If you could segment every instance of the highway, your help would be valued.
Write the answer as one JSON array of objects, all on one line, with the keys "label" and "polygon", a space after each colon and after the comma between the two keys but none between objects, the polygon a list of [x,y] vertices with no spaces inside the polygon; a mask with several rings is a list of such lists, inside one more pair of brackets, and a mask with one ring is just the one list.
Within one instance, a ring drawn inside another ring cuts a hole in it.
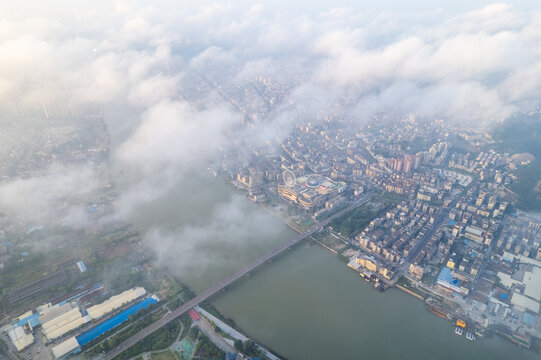
[{"label": "highway", "polygon": [[245,276],[258,267],[284,251],[292,247],[307,237],[322,229],[334,219],[350,211],[356,207],[368,201],[370,195],[366,194],[356,201],[323,221],[316,224],[308,230],[299,234],[294,238],[286,243],[268,252],[256,260],[243,267],[235,273],[205,290],[189,301],[167,314],[162,318],[151,324],[123,342],[115,348],[99,358],[102,359],[112,359],[147,336],[169,323],[189,310],[225,288],[240,278]]}]

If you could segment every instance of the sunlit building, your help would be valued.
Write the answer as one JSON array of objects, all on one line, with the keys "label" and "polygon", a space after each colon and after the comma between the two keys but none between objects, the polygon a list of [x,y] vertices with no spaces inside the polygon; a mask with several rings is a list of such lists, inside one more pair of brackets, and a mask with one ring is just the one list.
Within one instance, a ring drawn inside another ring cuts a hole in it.
[{"label": "sunlit building", "polygon": [[290,186],[279,184],[278,187],[278,194],[287,200],[298,204],[306,209],[310,209],[322,207],[331,198],[343,192],[346,186],[345,182],[336,181],[316,174],[312,174],[307,176],[303,176],[296,178],[295,183]]}]

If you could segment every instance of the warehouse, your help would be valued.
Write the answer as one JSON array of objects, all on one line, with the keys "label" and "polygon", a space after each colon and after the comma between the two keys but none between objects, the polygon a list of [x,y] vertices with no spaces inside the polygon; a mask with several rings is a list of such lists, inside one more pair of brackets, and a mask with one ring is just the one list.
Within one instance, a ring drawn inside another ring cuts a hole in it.
[{"label": "warehouse", "polygon": [[75,337],[72,336],[63,342],[55,346],[51,349],[55,358],[57,359],[61,359],[71,354],[72,354],[76,353],[80,351],[80,346]]},{"label": "warehouse", "polygon": [[531,270],[525,272],[524,276],[523,281],[525,288],[524,294],[538,301],[541,301],[541,268],[537,267],[531,267]]},{"label": "warehouse", "polygon": [[513,293],[511,300],[511,303],[516,306],[519,310],[524,311],[529,310],[536,314],[539,314],[541,305],[540,304],[540,303],[536,301],[518,293]]},{"label": "warehouse", "polygon": [[73,302],[69,303],[61,303],[53,306],[49,303],[45,305],[38,307],[39,317],[39,321],[43,324],[48,322],[63,314],[72,310],[77,305]]},{"label": "warehouse", "polygon": [[100,304],[87,308],[87,312],[91,319],[97,319],[110,312],[146,294],[146,290],[141,287],[138,287],[125,291],[120,294],[113,296],[107,300]]},{"label": "warehouse", "polygon": [[46,337],[48,341],[53,340],[79,327],[91,319],[88,317],[83,317],[78,307],[74,307],[69,311],[47,322],[42,324],[42,330]]},{"label": "warehouse", "polygon": [[34,338],[32,332],[25,331],[25,328],[22,326],[18,326],[8,331],[8,335],[11,341],[16,347],[17,351],[21,351],[23,350],[34,342]]},{"label": "warehouse", "polygon": [[119,314],[111,318],[77,337],[77,341],[81,346],[85,345],[90,342],[119,325],[129,320],[130,316],[135,314],[139,311],[146,308],[152,304],[156,303],[158,301],[157,297],[153,296],[145,299],[130,307]]}]

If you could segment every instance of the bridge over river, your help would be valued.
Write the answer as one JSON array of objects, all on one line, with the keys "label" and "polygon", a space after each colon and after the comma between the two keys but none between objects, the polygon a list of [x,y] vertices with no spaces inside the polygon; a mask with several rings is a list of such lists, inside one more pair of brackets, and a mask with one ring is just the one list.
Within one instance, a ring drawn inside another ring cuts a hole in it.
[{"label": "bridge over river", "polygon": [[352,210],[356,207],[368,201],[369,195],[367,194],[358,199],[350,205],[334,214],[328,218],[316,224],[308,230],[299,234],[294,238],[286,243],[268,252],[253,262],[246,265],[236,272],[228,277],[208,288],[189,301],[167,314],[162,318],[151,324],[123,342],[118,346],[100,357],[96,357],[96,359],[112,359],[147,336],[169,323],[197,305],[219,292],[240,278],[248,274],[261,265],[295,245],[304,239],[323,229],[327,225],[334,219]]}]

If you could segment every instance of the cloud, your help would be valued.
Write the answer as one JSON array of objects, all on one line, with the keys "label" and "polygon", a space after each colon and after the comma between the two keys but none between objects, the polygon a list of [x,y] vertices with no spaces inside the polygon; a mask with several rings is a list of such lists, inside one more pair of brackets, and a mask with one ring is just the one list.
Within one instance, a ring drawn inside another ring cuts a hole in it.
[{"label": "cloud", "polygon": [[72,202],[74,198],[83,198],[93,191],[99,188],[98,170],[85,166],[68,166],[56,165],[46,169],[45,173],[35,174],[28,178],[20,178],[0,184],[0,207],[5,214],[12,217],[44,225],[64,225],[79,228],[85,227],[89,222],[85,209],[85,205],[78,202],[74,206]]},{"label": "cloud", "polygon": [[[338,8],[316,15],[289,15],[269,10],[262,4],[250,6],[234,1],[225,3],[193,4],[171,12],[159,7],[144,7],[137,3],[117,2],[118,11],[97,18],[93,11],[83,16],[90,20],[73,30],[57,19],[31,17],[21,24],[5,19],[0,20],[0,28],[5,30],[0,37],[0,93],[5,102],[39,103],[61,98],[72,102],[129,103],[143,110],[163,100],[174,98],[186,85],[182,80],[184,72],[191,67],[205,73],[210,69],[212,74],[231,80],[253,78],[259,73],[279,74],[287,64],[303,70],[308,76],[296,84],[305,96],[310,96],[308,89],[311,85],[315,92],[328,87],[331,98],[341,92],[358,99],[360,103],[402,83],[412,83],[417,88],[478,89],[468,96],[480,96],[479,101],[486,102],[489,92],[503,115],[508,108],[534,107],[534,101],[527,91],[522,92],[513,85],[529,74],[534,74],[541,61],[539,32],[541,15],[536,11],[528,12],[500,3],[462,14],[446,15],[445,11],[431,12],[397,13]],[[436,107],[433,114],[455,120],[460,108],[468,109],[459,105],[446,114]],[[428,106],[416,106],[411,98],[408,114],[422,110],[430,115]],[[530,79],[527,89],[537,90],[539,85]],[[431,98],[417,98],[424,103],[431,103]],[[481,117],[474,118],[478,123],[488,120]],[[292,91],[292,102],[300,91]],[[461,113],[462,117],[472,118],[469,114]],[[434,17],[443,20],[435,23]]]},{"label": "cloud", "polygon": [[[314,43],[314,51],[321,55],[321,62],[315,68],[314,83],[333,88],[358,98],[358,104],[355,109],[371,115],[384,112],[388,109],[400,109],[404,114],[421,112],[425,115],[459,122],[466,120],[471,124],[484,125],[504,119],[514,111],[528,111],[540,104],[531,102],[526,93],[519,94],[516,84],[525,73],[536,74],[536,69],[541,62],[538,39],[531,39],[531,28],[538,28],[536,16],[528,15],[503,4],[496,4],[477,11],[454,17],[440,25],[433,27],[418,26],[404,29],[401,34],[379,46],[374,46],[369,38],[378,33],[378,29],[364,28],[342,29],[322,34]],[[526,88],[537,89],[539,84],[534,79]],[[514,95],[508,97],[510,90]]]},{"label": "cloud", "polygon": [[230,65],[234,63],[236,59],[232,53],[225,51],[221,48],[216,46],[211,46],[193,58],[190,63],[195,68],[199,70],[203,70],[210,65],[210,66],[225,65]]},{"label": "cloud", "polygon": [[[234,270],[238,263],[238,257],[247,257],[246,252],[257,248],[280,235],[283,231],[281,227],[276,225],[273,219],[269,220],[269,215],[260,209],[254,209],[254,204],[246,201],[245,196],[235,195],[224,202],[218,202],[211,210],[211,212],[201,225],[192,225],[167,230],[161,227],[151,228],[145,235],[145,240],[151,248],[155,249],[158,263],[166,266],[177,274],[195,274],[205,271],[214,271],[221,270],[226,267]],[[236,248],[243,248],[239,255],[234,253]],[[243,259],[247,261],[252,259]]]},{"label": "cloud", "polygon": [[226,145],[227,141],[226,129],[233,124],[236,118],[229,107],[224,106],[200,110],[188,103],[183,101],[164,100],[149,109],[143,116],[143,120],[133,133],[119,148],[116,154],[116,163],[132,181],[126,186],[128,190],[119,198],[119,207],[128,211],[134,207],[146,202],[151,201],[161,196],[169,190],[184,176],[197,169],[206,168],[208,162],[220,154],[220,148]]},{"label": "cloud", "polygon": [[197,12],[189,15],[184,19],[188,22],[200,23],[203,22],[211,22],[222,16],[226,12],[232,8],[232,3],[223,3],[215,2],[209,5],[203,5],[199,8]]},{"label": "cloud", "polygon": [[[165,198],[182,180],[220,160],[223,154],[246,159],[254,147],[262,146],[276,149],[299,121],[315,122],[336,114],[363,124],[381,113],[395,118],[411,114],[481,127],[508,117],[512,112],[538,110],[541,87],[541,12],[516,8],[499,3],[464,13],[442,10],[400,12],[346,8],[327,9],[319,14],[275,11],[271,3],[255,4],[239,1],[204,3],[159,1],[150,6],[131,1],[97,2],[86,4],[86,10],[65,2],[58,12],[50,6],[37,6],[28,14],[17,7],[3,9],[0,18],[0,113],[3,122],[24,110],[41,120],[41,103],[57,103],[66,107],[103,103],[115,145],[110,156],[119,192],[116,219],[127,219],[147,204]],[[60,221],[77,225],[85,221],[84,210],[66,208],[61,200],[95,188],[95,169],[85,166],[75,167],[59,164],[28,179],[14,179],[0,186],[0,204],[17,216],[36,219],[56,217]],[[156,225],[145,237],[151,245],[160,240],[164,245],[157,255],[163,260],[173,260],[166,249],[176,249],[189,257],[201,249],[218,245],[206,239],[232,246],[258,230],[240,219],[259,224],[263,221],[245,206],[241,198],[217,206],[210,214],[208,227],[194,225],[170,230]],[[268,110],[264,86],[253,81],[261,76],[269,79],[277,94],[270,111],[261,116],[260,109]],[[251,119],[249,128],[239,126],[238,117]]]}]

